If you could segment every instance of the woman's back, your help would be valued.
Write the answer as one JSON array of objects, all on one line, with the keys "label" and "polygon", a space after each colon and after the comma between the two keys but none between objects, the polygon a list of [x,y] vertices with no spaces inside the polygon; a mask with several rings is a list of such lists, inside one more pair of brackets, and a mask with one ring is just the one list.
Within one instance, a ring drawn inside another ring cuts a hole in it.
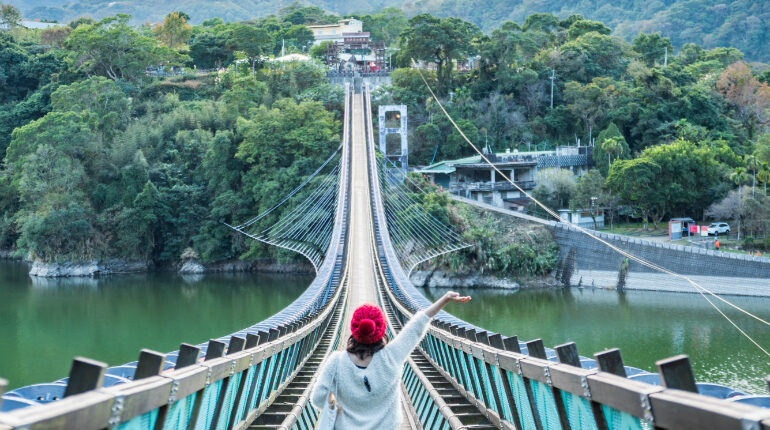
[{"label": "woman's back", "polygon": [[[398,426],[402,418],[400,382],[404,364],[408,356],[424,336],[431,318],[449,302],[467,302],[471,297],[460,297],[457,293],[449,292],[424,311],[416,312],[391,343],[384,336],[386,329],[384,315],[378,307],[371,305],[363,305],[354,312],[351,323],[351,335],[347,351],[337,351],[331,354],[324,364],[311,397],[312,404],[322,410],[327,402],[336,402],[340,410],[335,423],[335,429],[352,429],[359,430],[376,429],[391,430]],[[367,366],[357,365],[352,356],[362,365],[371,356]]]},{"label": "woman's back", "polygon": [[335,429],[393,429],[401,422],[400,391],[400,376],[405,359],[422,338],[430,320],[424,312],[418,312],[409,322],[394,340],[372,356],[368,366],[361,368],[355,364],[346,351],[337,351],[332,353],[321,372],[319,380],[313,393],[312,403],[317,407],[322,408],[330,390],[334,393],[341,412],[337,419]]}]

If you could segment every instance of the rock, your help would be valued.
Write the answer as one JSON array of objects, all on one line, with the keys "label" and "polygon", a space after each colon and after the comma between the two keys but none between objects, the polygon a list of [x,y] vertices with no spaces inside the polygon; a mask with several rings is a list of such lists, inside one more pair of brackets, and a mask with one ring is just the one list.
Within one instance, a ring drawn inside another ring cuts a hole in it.
[{"label": "rock", "polygon": [[509,289],[513,290],[521,288],[517,282],[508,279],[474,273],[464,274],[449,273],[441,271],[416,271],[411,274],[410,279],[414,285],[423,287],[442,288],[488,288]]},{"label": "rock", "polygon": [[178,271],[178,273],[183,274],[199,274],[204,273],[208,270],[202,264],[195,260],[187,260]]},{"label": "rock", "polygon": [[52,278],[63,277],[92,277],[101,274],[134,273],[141,272],[146,272],[149,266],[148,262],[134,261],[129,261],[118,259],[104,261],[49,263],[38,261],[34,261],[28,275],[36,277]]},{"label": "rock", "polygon": [[49,263],[34,261],[30,270],[30,276],[45,277],[74,277],[93,276],[99,272],[99,266],[97,261],[78,263]]}]

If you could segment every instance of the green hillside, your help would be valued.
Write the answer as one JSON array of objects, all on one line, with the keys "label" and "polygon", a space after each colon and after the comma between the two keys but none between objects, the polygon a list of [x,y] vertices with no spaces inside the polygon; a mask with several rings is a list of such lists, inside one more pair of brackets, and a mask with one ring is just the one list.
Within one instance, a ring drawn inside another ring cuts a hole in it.
[{"label": "green hillside", "polygon": [[[409,17],[424,12],[439,16],[454,16],[470,21],[486,31],[499,27],[505,21],[523,22],[525,17],[534,13],[551,12],[564,19],[571,14],[581,14],[587,18],[603,22],[613,28],[615,34],[630,40],[639,33],[659,32],[670,39],[677,48],[688,42],[693,42],[708,48],[720,46],[733,46],[743,51],[748,59],[766,62],[770,61],[770,50],[765,48],[770,40],[770,2],[759,0],[657,0],[653,1],[633,0],[580,0],[574,1],[540,0],[362,0],[354,2],[338,0],[311,0],[300,3],[314,5],[337,14],[377,11],[388,6],[401,7]],[[21,8],[26,17],[67,21],[83,15],[99,18],[124,13],[132,15],[135,22],[158,22],[170,11],[182,10],[191,16],[191,23],[199,23],[206,18],[221,17],[228,22],[266,16],[292,4],[296,0],[163,0],[159,1],[137,0],[10,0],[11,3]]]}]

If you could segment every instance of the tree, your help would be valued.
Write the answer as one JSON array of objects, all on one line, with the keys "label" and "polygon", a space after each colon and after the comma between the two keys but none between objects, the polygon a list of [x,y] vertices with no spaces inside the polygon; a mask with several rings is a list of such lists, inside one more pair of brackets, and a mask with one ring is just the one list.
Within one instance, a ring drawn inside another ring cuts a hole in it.
[{"label": "tree", "polygon": [[233,58],[233,47],[228,43],[230,35],[227,31],[202,31],[192,37],[189,47],[189,54],[193,62],[197,67],[205,69],[215,68],[219,69],[231,62]]},{"label": "tree", "polygon": [[170,12],[164,19],[163,24],[156,25],[153,29],[155,36],[160,40],[162,44],[172,49],[178,50],[187,44],[192,34],[192,27],[186,22],[190,17],[182,12]]},{"label": "tree", "polygon": [[89,17],[83,16],[80,17],[75,19],[69,22],[68,26],[72,29],[76,29],[81,25],[91,25],[95,24],[95,20]]},{"label": "tree", "polygon": [[[747,180],[747,175],[746,170],[742,167],[737,167],[730,175],[730,180],[736,184],[738,188],[738,200],[740,203],[740,209],[743,205],[743,197],[742,193],[743,189],[743,185]],[[738,227],[738,240],[742,239],[741,238],[741,218],[743,217],[738,217],[739,224]],[[740,210],[738,211],[741,213],[744,211]]]},{"label": "tree", "polygon": [[25,67],[31,59],[29,53],[25,50],[8,34],[0,33],[0,103],[5,103],[17,100],[25,97],[28,92],[35,89],[39,83],[35,80],[30,78],[26,72]]},{"label": "tree", "polygon": [[632,160],[618,160],[612,164],[606,183],[609,188],[625,203],[629,205],[643,220],[645,232],[649,230],[648,224],[651,216],[657,230],[657,224],[663,215],[661,194],[656,186],[661,170],[660,166],[645,157]]},{"label": "tree", "polygon": [[766,162],[770,163],[770,133],[764,133],[758,136],[755,147],[756,147],[755,153],[757,157],[760,162]]},{"label": "tree", "polygon": [[756,175],[761,163],[758,157],[754,154],[749,154],[744,157],[747,169],[751,171],[752,177],[752,197],[755,197],[755,188],[757,179]]},{"label": "tree", "polygon": [[757,230],[765,231],[768,226],[768,200],[763,196],[757,199],[748,195],[748,187],[740,185],[736,190],[730,190],[726,197],[713,204],[706,210],[705,215],[709,218],[715,220],[734,220],[738,222],[738,239],[740,242],[745,230],[757,232]]},{"label": "tree", "polygon": [[633,41],[632,50],[639,54],[645,64],[649,67],[651,67],[663,60],[667,52],[669,55],[673,54],[673,46],[669,38],[661,36],[659,33],[647,34],[640,33]]},{"label": "tree", "polygon": [[304,51],[310,44],[314,40],[314,36],[311,30],[304,25],[294,25],[283,30],[278,37],[275,38],[276,46],[276,53],[280,52],[280,46],[277,44],[284,42],[288,46]]},{"label": "tree", "polygon": [[81,25],[72,32],[68,41],[68,46],[70,50],[70,62],[73,68],[88,75],[103,75],[115,80],[122,80],[137,81],[143,77],[147,67],[163,63],[167,65],[181,64],[184,57],[169,48],[160,47],[156,40],[142,35],[129,25],[130,15],[119,15],[114,17],[108,17],[92,25]]},{"label": "tree", "polygon": [[7,31],[15,28],[21,25],[21,14],[18,8],[10,4],[6,4],[0,3],[0,29]]},{"label": "tree", "polygon": [[439,18],[426,14],[420,14],[410,19],[408,28],[401,33],[400,38],[403,49],[401,55],[418,60],[435,63],[438,81],[437,90],[440,95],[446,95],[452,87],[452,72],[454,61],[459,60],[472,52],[475,39],[481,36],[481,31],[474,25],[456,18]]},{"label": "tree", "polygon": [[630,149],[623,135],[620,130],[614,123],[610,123],[605,130],[598,134],[593,151],[593,155],[594,163],[598,168],[602,174],[608,173],[613,159],[626,158],[630,157]]},{"label": "tree", "polygon": [[88,122],[96,124],[96,130],[102,133],[104,142],[111,142],[118,132],[124,130],[129,120],[130,111],[129,100],[123,92],[115,82],[103,77],[97,76],[68,85],[60,86],[51,96],[51,106],[54,111],[64,112],[68,111],[80,113],[89,118]]},{"label": "tree", "polygon": [[593,82],[582,86],[579,82],[570,81],[565,85],[564,94],[565,98],[569,103],[567,107],[575,117],[582,119],[588,139],[586,143],[591,144],[593,134],[593,130],[597,123],[606,113],[609,101],[606,93],[600,86]]},{"label": "tree", "polygon": [[770,86],[757,80],[744,62],[738,62],[731,65],[721,73],[716,83],[716,88],[731,104],[735,106],[744,124],[748,128],[751,138],[757,122],[766,125],[770,125],[770,117],[768,113],[770,109]]},{"label": "tree", "polygon": [[596,32],[589,32],[573,40],[568,41],[559,47],[558,51],[552,52],[555,56],[548,60],[550,66],[556,70],[556,74],[560,76],[567,76],[571,79],[586,83],[592,81],[594,77],[605,76],[618,78],[626,71],[629,61],[627,54],[627,43],[618,38]]},{"label": "tree", "polygon": [[44,29],[41,35],[41,43],[58,48],[62,47],[72,31],[71,27],[65,26],[59,26],[55,27]]},{"label": "tree", "polygon": [[570,200],[569,207],[573,212],[580,211],[588,211],[593,221],[595,230],[598,229],[596,218],[602,210],[603,205],[605,200],[604,195],[604,187],[605,179],[598,170],[592,169],[581,177],[578,180],[573,197]]},{"label": "tree", "polygon": [[267,47],[269,46],[271,40],[265,29],[245,24],[236,24],[232,30],[229,43],[233,46],[234,50],[240,51],[245,54],[251,65],[252,74],[256,74],[256,64],[261,61],[261,57],[266,54]]},{"label": "tree", "polygon": [[531,31],[552,32],[558,28],[559,22],[557,17],[550,13],[535,13],[527,16],[522,26],[522,31],[526,32]]},{"label": "tree", "polygon": [[609,35],[612,30],[601,22],[582,19],[580,19],[571,24],[568,29],[568,35],[570,39],[575,39],[589,32],[596,32],[605,35]]},{"label": "tree", "polygon": [[660,167],[660,174],[654,183],[656,190],[660,194],[659,207],[661,215],[669,214],[673,216],[689,216],[693,218],[700,218],[704,210],[714,201],[722,196],[724,191],[721,187],[723,177],[722,168],[716,158],[716,153],[708,146],[679,139],[671,143],[649,147],[642,152],[641,159],[647,159]]},{"label": "tree", "polygon": [[761,162],[759,169],[756,176],[759,181],[763,184],[764,188],[764,195],[767,195],[767,185],[770,180],[770,164],[767,162]]},{"label": "tree", "polygon": [[576,182],[574,174],[567,169],[553,168],[547,168],[536,171],[536,183],[544,189],[548,194],[557,207],[552,209],[558,210],[559,209],[567,208],[576,191]]},{"label": "tree", "polygon": [[361,20],[363,25],[363,31],[370,33],[373,40],[383,42],[388,46],[394,46],[398,41],[399,34],[408,26],[408,21],[402,9],[394,7],[387,7],[374,14],[360,16],[356,17]]},{"label": "tree", "polygon": [[309,52],[311,57],[322,61],[326,64],[328,60],[326,56],[328,46],[332,44],[332,41],[324,41],[317,45],[312,46]]},{"label": "tree", "polygon": [[19,180],[27,156],[37,151],[38,147],[45,145],[86,165],[95,162],[100,139],[92,130],[87,123],[87,117],[75,112],[51,112],[43,117],[18,128],[13,131],[11,142],[6,152],[5,162],[10,169],[15,180]]}]

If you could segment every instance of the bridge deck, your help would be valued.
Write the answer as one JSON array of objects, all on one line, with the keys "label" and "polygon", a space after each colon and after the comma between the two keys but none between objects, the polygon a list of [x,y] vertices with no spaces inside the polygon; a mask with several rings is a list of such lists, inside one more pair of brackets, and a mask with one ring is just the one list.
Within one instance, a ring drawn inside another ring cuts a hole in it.
[{"label": "bridge deck", "polygon": [[350,318],[354,309],[364,303],[377,303],[375,276],[375,271],[372,252],[373,248],[371,233],[371,213],[365,126],[363,108],[363,98],[361,94],[353,94],[351,135],[352,139],[351,152],[350,224],[348,238],[348,265],[350,269],[350,278],[346,318],[340,348],[344,348],[345,341],[350,334],[349,327]]},{"label": "bridge deck", "polygon": [[[371,224],[372,216],[371,212],[366,134],[366,129],[362,94],[354,94],[352,102],[351,153],[350,223],[348,239],[348,258],[347,263],[350,270],[349,288],[346,307],[345,319],[342,330],[342,336],[338,348],[343,350],[350,333],[349,325],[353,311],[363,303],[377,303],[376,270],[374,266],[373,246],[371,234]],[[398,430],[405,430],[414,428],[409,418],[406,406],[402,404],[404,420]]]}]

